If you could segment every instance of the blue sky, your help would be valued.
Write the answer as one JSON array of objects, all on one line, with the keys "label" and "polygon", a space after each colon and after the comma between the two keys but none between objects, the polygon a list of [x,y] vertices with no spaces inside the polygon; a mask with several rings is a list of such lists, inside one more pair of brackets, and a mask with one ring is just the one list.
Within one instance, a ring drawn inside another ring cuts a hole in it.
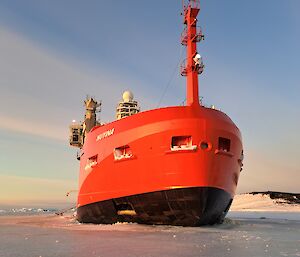
[{"label": "blue sky", "polygon": [[[124,90],[129,89],[133,91],[143,110],[155,108],[169,80],[171,82],[160,106],[179,105],[185,98],[185,81],[177,72],[173,75],[183,51],[179,41],[182,25],[180,0],[152,1],[131,0],[127,1],[79,0],[48,1],[42,0],[1,0],[0,5],[0,154],[0,184],[9,181],[15,194],[11,197],[2,189],[0,203],[29,201],[34,196],[29,184],[45,183],[45,191],[52,192],[53,183],[60,182],[55,194],[44,195],[48,202],[61,200],[65,192],[77,187],[78,163],[74,157],[76,150],[68,147],[68,124],[73,119],[82,119],[83,111],[82,101],[88,93],[103,101],[102,121],[110,121],[114,119],[115,106]],[[239,183],[239,192],[263,190],[299,191],[300,179],[299,157],[300,105],[299,49],[300,33],[299,0],[258,0],[250,1],[230,0],[226,1],[202,0],[199,21],[207,38],[198,47],[207,68],[199,81],[200,91],[207,105],[213,104],[228,114],[239,127],[243,136],[245,148],[245,167]],[[15,190],[14,178],[21,182],[23,178],[25,190]]]}]

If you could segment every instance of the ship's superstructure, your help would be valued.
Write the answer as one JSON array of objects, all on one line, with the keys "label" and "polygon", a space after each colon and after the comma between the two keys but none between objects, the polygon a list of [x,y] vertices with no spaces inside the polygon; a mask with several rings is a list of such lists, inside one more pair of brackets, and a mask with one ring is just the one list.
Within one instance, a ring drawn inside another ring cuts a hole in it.
[{"label": "ship's superstructure", "polygon": [[87,134],[88,133],[89,133],[91,129],[97,125],[100,125],[100,122],[97,120],[96,113],[101,111],[100,110],[101,106],[101,102],[98,103],[98,102],[91,97],[87,97],[87,98],[84,102],[86,112],[85,110],[84,122],[80,123],[77,123],[74,119],[71,125],[69,126],[70,132],[69,142],[71,146],[82,148],[83,144],[84,144],[84,140]]},{"label": "ship's superstructure", "polygon": [[128,91],[125,91],[123,94],[123,100],[119,102],[116,112],[116,119],[118,120],[135,114],[141,111],[140,110],[140,109],[137,102],[133,100],[133,96],[132,92]]},{"label": "ship's superstructure", "polygon": [[187,57],[181,66],[181,74],[187,77],[187,105],[156,109],[140,112],[137,102],[133,100],[133,94],[127,91],[123,95],[123,100],[119,104],[117,108],[116,120],[106,124],[97,123],[96,114],[98,103],[92,99],[86,102],[86,112],[84,124],[71,125],[71,144],[80,148],[80,162],[79,189],[77,207],[77,218],[80,222],[103,223],[112,223],[120,221],[135,222],[149,224],[163,224],[193,226],[222,222],[231,204],[237,185],[239,175],[243,165],[243,150],[241,136],[238,128],[226,114],[218,110],[204,107],[199,103],[198,82],[198,75],[203,72],[204,67],[201,55],[197,51],[197,43],[204,39],[201,29],[197,27],[197,16],[200,9],[199,0],[189,0],[183,11],[185,29],[181,38],[181,43],[186,46]]},{"label": "ship's superstructure", "polygon": [[98,103],[97,101],[92,98],[87,97],[87,98],[84,102],[86,110],[85,115],[85,117],[83,125],[83,134],[85,135],[90,132],[93,127],[100,124],[100,122],[98,122],[96,116],[96,112],[100,112],[101,104],[101,102]]},{"label": "ship's superstructure", "polygon": [[76,123],[75,119],[69,127],[69,141],[70,145],[76,147],[80,148],[82,147],[84,142],[83,129],[83,124],[79,123]]}]

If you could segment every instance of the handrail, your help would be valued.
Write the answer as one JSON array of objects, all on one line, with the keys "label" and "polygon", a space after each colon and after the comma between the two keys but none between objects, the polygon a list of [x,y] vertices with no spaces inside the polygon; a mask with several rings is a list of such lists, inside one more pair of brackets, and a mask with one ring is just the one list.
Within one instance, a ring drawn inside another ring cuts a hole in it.
[{"label": "handrail", "polygon": [[200,9],[200,0],[189,0],[188,8],[189,7],[196,9]]},{"label": "handrail", "polygon": [[180,67],[180,73],[182,76],[186,76],[188,72],[193,71],[191,70],[196,70],[198,74],[202,74],[205,66],[204,67],[203,62],[201,66],[198,66],[198,69],[195,65],[191,66],[188,66],[187,61],[187,59],[185,59],[181,62]]},{"label": "handrail", "polygon": [[200,9],[200,0],[189,0],[187,4],[185,6],[185,0],[183,0],[183,4],[184,10],[186,10],[190,7],[194,9]]},{"label": "handrail", "polygon": [[204,40],[204,35],[201,27],[199,26],[196,27],[196,31],[195,35],[188,35],[188,31],[186,27],[181,34],[181,43],[182,45],[186,45],[188,40],[188,39],[192,39],[196,41],[197,42],[201,42],[199,41]]}]

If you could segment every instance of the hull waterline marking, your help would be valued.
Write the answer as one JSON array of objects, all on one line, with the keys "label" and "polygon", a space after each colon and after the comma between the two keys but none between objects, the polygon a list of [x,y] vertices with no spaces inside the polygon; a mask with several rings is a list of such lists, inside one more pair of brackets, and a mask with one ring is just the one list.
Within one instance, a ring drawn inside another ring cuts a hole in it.
[{"label": "hull waterline marking", "polygon": [[97,136],[96,141],[99,141],[110,136],[114,134],[114,130],[116,129],[113,128],[109,130],[102,133]]}]

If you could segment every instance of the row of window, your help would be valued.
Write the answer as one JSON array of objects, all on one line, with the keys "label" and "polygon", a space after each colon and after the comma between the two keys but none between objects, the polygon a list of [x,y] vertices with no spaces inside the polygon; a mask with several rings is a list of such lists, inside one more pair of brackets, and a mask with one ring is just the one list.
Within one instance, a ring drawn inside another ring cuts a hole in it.
[{"label": "row of window", "polygon": [[[192,136],[173,136],[171,142],[171,150],[173,151],[190,150],[195,150],[197,149],[197,145],[193,145],[192,140]],[[114,149],[114,159],[117,161],[125,159],[129,159],[134,157],[132,150],[128,145],[123,145],[125,146],[118,147]],[[218,142],[218,150],[225,152],[230,152],[230,143],[231,143],[230,139],[219,137]],[[87,162],[85,169],[87,170],[87,169],[91,168],[97,164],[97,155],[90,157]],[[210,150],[211,148],[211,144],[203,141],[202,143],[201,141],[200,148],[203,150]]]},{"label": "row of window", "polygon": [[[173,151],[188,150],[195,150],[197,149],[197,145],[193,145],[192,140],[192,136],[173,136],[171,142],[171,150]],[[128,159],[134,157],[133,153],[131,149],[128,145],[126,145],[114,149],[114,159],[117,160]],[[230,143],[231,143],[230,139],[219,137],[218,142],[218,150],[225,152],[230,152]],[[212,145],[206,142],[201,142],[200,147],[203,150],[210,150]]]},{"label": "row of window", "polygon": [[[192,136],[174,136],[176,137],[172,137],[171,145],[171,149],[174,150],[178,150],[193,149],[197,148],[197,146],[192,144]],[[230,139],[219,137],[218,142],[218,150],[226,152],[229,152],[230,150],[230,143],[231,143]],[[202,141],[204,142],[201,142],[200,147],[203,151],[204,150],[211,148],[210,144],[206,142]]]}]

